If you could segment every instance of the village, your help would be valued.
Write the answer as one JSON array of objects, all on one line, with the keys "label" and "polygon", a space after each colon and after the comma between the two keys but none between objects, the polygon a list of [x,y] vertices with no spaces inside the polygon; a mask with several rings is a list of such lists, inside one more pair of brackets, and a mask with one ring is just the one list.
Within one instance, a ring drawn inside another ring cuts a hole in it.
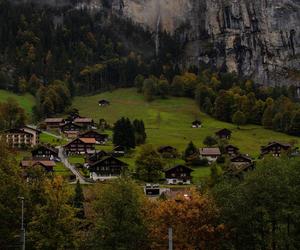
[{"label": "village", "polygon": [[[91,117],[81,117],[77,111],[66,118],[58,117],[47,118],[37,126],[29,125],[16,129],[9,129],[4,132],[5,140],[9,148],[16,150],[23,150],[30,152],[31,156],[26,156],[20,160],[20,167],[24,170],[29,167],[42,167],[46,172],[55,173],[55,168],[57,164],[61,164],[72,173],[72,178],[68,180],[73,184],[77,181],[82,184],[92,184],[96,182],[105,182],[119,177],[125,174],[134,176],[134,172],[128,170],[128,164],[122,160],[128,153],[129,149],[121,145],[113,145],[112,150],[104,150],[103,146],[111,143],[112,139],[109,133],[105,133],[103,129],[100,129],[105,122],[103,119],[101,124],[97,124]],[[243,178],[244,173],[255,169],[256,162],[266,157],[298,156],[298,149],[291,144],[277,141],[271,141],[266,145],[261,145],[259,157],[255,158],[251,157],[247,152],[240,152],[240,149],[234,145],[230,144],[230,140],[232,135],[232,131],[226,128],[224,128],[214,132],[214,136],[209,137],[222,142],[227,142],[221,147],[208,143],[210,146],[198,148],[196,152],[191,153],[189,157],[200,162],[204,162],[209,166],[216,164],[223,164],[227,158],[229,163],[224,175],[230,178]],[[183,188],[194,184],[192,176],[193,168],[185,158],[185,163],[177,164],[175,159],[183,159],[183,157],[177,149],[171,145],[162,145],[156,149],[158,153],[162,158],[175,160],[164,169],[162,175],[158,183],[149,183],[143,182],[144,189],[146,194],[151,196],[160,195],[165,189],[160,189],[160,185],[166,187],[181,186]],[[64,139],[62,145],[53,145],[50,143],[41,142],[40,136],[43,132],[58,138]],[[191,122],[190,127],[197,133],[201,133],[202,123],[199,119]],[[80,157],[83,161],[79,169],[70,159],[73,157]],[[98,105],[103,108],[110,105],[110,101],[100,100]]]}]

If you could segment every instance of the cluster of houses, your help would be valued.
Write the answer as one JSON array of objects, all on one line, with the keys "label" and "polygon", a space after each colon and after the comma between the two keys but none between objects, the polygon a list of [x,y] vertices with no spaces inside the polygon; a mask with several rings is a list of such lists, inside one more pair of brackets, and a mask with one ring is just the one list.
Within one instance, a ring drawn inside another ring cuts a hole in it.
[{"label": "cluster of houses", "polygon": [[69,117],[68,119],[62,118],[48,118],[44,120],[44,124],[45,124],[47,130],[49,130],[54,129],[59,130],[60,133],[71,139],[76,138],[79,136],[80,132],[88,130],[95,129],[95,125],[93,119],[91,118],[76,116],[72,116],[74,117]]},{"label": "cluster of houses", "polygon": [[[128,168],[128,164],[117,158],[124,156],[126,149],[121,146],[117,146],[109,153],[102,150],[96,151],[96,144],[106,144],[109,138],[107,134],[100,133],[94,130],[94,123],[92,119],[77,116],[71,119],[57,118],[48,118],[44,121],[48,129],[58,129],[65,134],[72,134],[72,140],[63,146],[63,151],[66,156],[81,155],[85,155],[85,167],[87,167],[90,173],[90,178],[95,181],[101,181],[118,177]],[[26,158],[20,163],[21,167],[25,168],[38,165],[50,172],[52,171],[57,161],[60,161],[58,149],[48,145],[41,145],[39,139],[41,131],[28,126],[17,129],[10,129],[5,131],[1,136],[5,141],[9,147],[17,149],[28,148],[32,148],[30,158]],[[242,173],[250,170],[254,168],[255,162],[247,155],[241,154],[239,148],[230,144],[221,149],[218,147],[203,147],[199,149],[199,159],[206,159],[209,164],[215,162],[223,155],[227,155],[230,160],[230,168],[228,171],[228,175],[238,176]],[[164,170],[166,182],[169,184],[191,184],[193,168],[183,165],[177,165]],[[268,155],[279,157],[285,154],[291,154],[293,148],[291,144],[283,143],[273,141],[261,147],[261,157]],[[177,158],[178,154],[177,149],[169,145],[160,147],[156,150],[165,158]],[[214,134],[219,138],[222,139],[230,140],[232,133],[229,129],[221,129]],[[192,124],[195,128],[201,126],[201,121],[196,121]]]},{"label": "cluster of houses", "polygon": [[[199,149],[199,155],[200,159],[206,159],[209,164],[215,162],[223,155],[227,155],[230,160],[230,164],[229,168],[226,173],[229,176],[237,177],[241,177],[243,173],[254,169],[255,165],[255,162],[249,155],[241,154],[239,148],[233,145],[229,144],[224,147],[223,153],[219,147],[204,147]],[[165,174],[166,180],[168,184],[190,184],[192,179],[191,174],[194,170],[189,167],[184,165],[178,165],[165,170]],[[293,148],[291,144],[283,143],[274,141],[269,143],[266,145],[261,147],[260,159],[267,155],[278,157],[289,154],[293,154]],[[219,139],[223,139],[230,140],[232,132],[227,129],[223,129],[216,132],[215,134]],[[176,149],[170,146],[166,146],[157,150],[161,153],[168,153],[175,152]]]}]

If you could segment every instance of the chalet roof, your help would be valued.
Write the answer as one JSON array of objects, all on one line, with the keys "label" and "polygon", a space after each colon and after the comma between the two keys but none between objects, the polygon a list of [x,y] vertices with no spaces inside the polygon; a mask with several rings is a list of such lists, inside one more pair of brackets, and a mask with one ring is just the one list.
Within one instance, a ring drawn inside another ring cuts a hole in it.
[{"label": "chalet roof", "polygon": [[41,165],[47,167],[54,167],[56,165],[54,161],[48,160],[24,160],[21,162],[21,166],[24,167],[29,167],[37,165]]},{"label": "chalet roof", "polygon": [[232,133],[229,129],[225,128],[223,129],[222,129],[216,132],[215,134],[219,135],[224,134],[231,134]]},{"label": "chalet roof", "polygon": [[91,118],[85,118],[79,117],[75,119],[74,118],[74,123],[89,123],[93,122],[93,119]]},{"label": "chalet roof", "polygon": [[199,120],[196,120],[192,122],[193,125],[200,124],[201,124],[203,123]]},{"label": "chalet roof", "polygon": [[164,171],[164,172],[168,172],[174,169],[179,168],[183,168],[191,172],[194,171],[194,170],[189,167],[188,167],[184,165],[177,165],[175,166],[174,166],[165,170]]},{"label": "chalet roof", "polygon": [[59,126],[62,128],[65,127],[69,125],[72,125],[79,128],[82,128],[80,125],[73,122],[68,122]]},{"label": "chalet roof", "polygon": [[115,151],[125,151],[125,147],[123,146],[119,146],[121,145],[117,146],[112,150]]},{"label": "chalet roof", "polygon": [[109,101],[104,99],[101,99],[101,101],[100,99],[98,103],[109,103]]},{"label": "chalet roof", "polygon": [[27,125],[25,125],[22,129],[22,130],[26,130],[25,129],[33,131],[37,133],[42,133],[42,131],[40,130]]},{"label": "chalet roof", "polygon": [[164,145],[166,146],[160,146],[158,149],[159,152],[169,149],[174,150],[176,150],[176,148],[169,145]]},{"label": "chalet roof", "polygon": [[64,118],[46,118],[45,121],[47,123],[57,123],[64,122]]},{"label": "chalet roof", "polygon": [[239,150],[239,148],[233,145],[229,144],[230,145],[225,146],[226,149],[230,147],[235,149],[238,150]]},{"label": "chalet roof", "polygon": [[96,142],[95,138],[79,138],[79,140],[86,144],[95,144]]},{"label": "chalet roof", "polygon": [[32,136],[33,136],[33,134],[28,132],[21,129],[17,129],[15,128],[13,129],[9,129],[4,132],[7,134],[26,134]]},{"label": "chalet roof", "polygon": [[128,164],[112,156],[108,156],[104,157],[100,160],[96,162],[91,164],[90,167],[93,167],[102,163],[108,160],[108,159],[112,159],[117,162],[122,166],[128,166]]},{"label": "chalet roof", "polygon": [[253,162],[252,161],[251,157],[250,157],[246,155],[239,155],[237,156],[236,156],[230,159],[230,161],[234,162],[235,161],[239,159],[240,158],[242,158],[249,162]]},{"label": "chalet roof", "polygon": [[40,150],[42,148],[46,149],[56,154],[58,153],[58,149],[55,148],[49,145],[46,145],[43,144],[39,145],[32,150],[31,152],[34,152]]},{"label": "chalet roof", "polygon": [[81,133],[81,136],[90,135],[91,134],[101,136],[108,137],[108,134],[106,134],[100,133],[94,130],[91,130]]},{"label": "chalet roof", "polygon": [[218,148],[200,148],[199,153],[200,151],[200,155],[209,156],[217,156],[221,155],[220,149]]},{"label": "chalet roof", "polygon": [[269,142],[267,146],[264,147],[269,147],[275,145],[279,145],[283,147],[291,147],[291,144],[287,143],[280,142],[276,141],[272,141],[274,142]]}]

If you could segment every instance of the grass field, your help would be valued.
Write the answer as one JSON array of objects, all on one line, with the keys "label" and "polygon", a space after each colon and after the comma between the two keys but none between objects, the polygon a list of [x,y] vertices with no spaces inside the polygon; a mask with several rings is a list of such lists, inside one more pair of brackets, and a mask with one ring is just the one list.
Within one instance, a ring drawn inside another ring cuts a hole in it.
[{"label": "grass field", "polygon": [[[235,125],[216,120],[200,112],[194,101],[186,98],[173,98],[156,100],[150,103],[145,102],[143,96],[136,93],[136,89],[120,89],[112,92],[107,92],[92,96],[80,97],[76,97],[73,103],[74,107],[79,109],[81,115],[91,117],[97,122],[101,118],[103,118],[112,124],[118,119],[124,116],[133,119],[143,119],[145,123],[147,131],[147,143],[150,143],[157,147],[163,145],[170,145],[175,147],[181,152],[185,149],[187,144],[192,141],[199,147],[203,146],[203,139],[208,135],[213,135],[218,130],[222,128],[230,128],[233,132],[231,143],[239,147],[243,153],[247,153],[254,157],[259,156],[260,147],[270,141],[275,140],[286,142],[300,139],[281,133],[264,129],[260,126],[252,125],[243,126],[238,130]],[[195,129],[191,129],[191,122],[196,119],[200,118],[203,123],[203,128]],[[106,99],[110,101],[111,105],[107,107],[99,107],[97,102],[101,99]]]},{"label": "grass field", "polygon": [[0,99],[1,101],[5,101],[9,98],[14,98],[19,104],[22,108],[24,108],[27,113],[27,114],[31,115],[32,111],[32,108],[35,104],[35,99],[32,95],[27,93],[23,95],[18,95],[8,91],[4,90],[0,90]]},{"label": "grass field", "polygon": [[68,142],[67,141],[66,139],[59,139],[55,137],[50,135],[51,134],[41,133],[40,136],[40,142],[46,144],[50,144],[54,146],[59,146],[64,145]]}]

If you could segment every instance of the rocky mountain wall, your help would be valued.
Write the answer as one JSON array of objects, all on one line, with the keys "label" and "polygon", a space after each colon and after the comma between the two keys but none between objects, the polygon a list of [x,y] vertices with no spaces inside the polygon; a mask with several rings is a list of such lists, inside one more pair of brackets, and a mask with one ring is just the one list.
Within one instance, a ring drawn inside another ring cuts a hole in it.
[{"label": "rocky mountain wall", "polygon": [[188,41],[182,63],[186,65],[204,63],[254,78],[258,82],[264,84],[286,84],[298,82],[300,66],[300,0],[183,0],[113,0],[113,9],[120,14],[130,18],[140,24],[150,27],[155,32],[157,28],[159,17],[160,28],[172,33],[179,27],[185,27],[183,34]]}]

